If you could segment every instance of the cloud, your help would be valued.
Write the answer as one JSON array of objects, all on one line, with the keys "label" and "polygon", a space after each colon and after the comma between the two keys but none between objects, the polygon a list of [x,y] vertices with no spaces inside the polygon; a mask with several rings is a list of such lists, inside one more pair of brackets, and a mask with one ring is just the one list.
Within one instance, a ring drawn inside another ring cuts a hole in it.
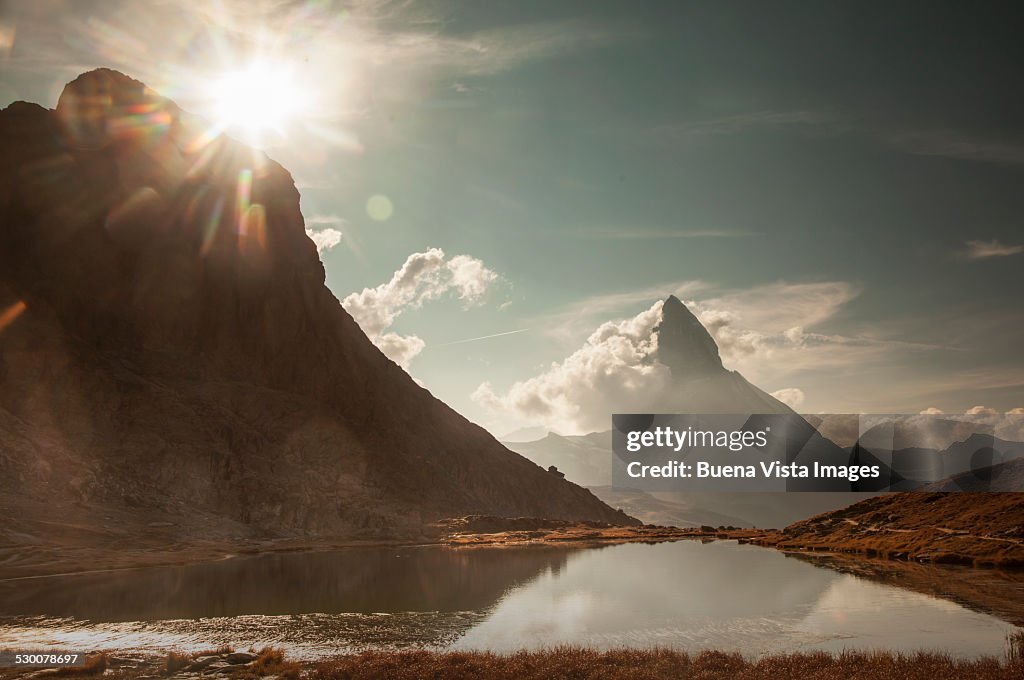
[{"label": "cloud", "polygon": [[1015,255],[1024,252],[1024,245],[1006,245],[994,239],[990,241],[973,240],[966,242],[966,255],[968,259],[982,259],[994,257],[1002,257]]},{"label": "cloud", "polygon": [[377,58],[391,62],[441,70],[451,70],[466,76],[490,75],[503,72],[529,62],[599,46],[623,39],[623,34],[612,32],[589,21],[578,19],[516,25],[481,31],[467,35],[443,35],[437,32],[424,31],[390,32],[377,34],[374,54]]},{"label": "cloud", "polygon": [[403,336],[393,332],[386,332],[405,310],[419,308],[425,303],[450,294],[462,301],[466,308],[480,304],[488,290],[500,277],[477,259],[466,255],[457,255],[448,259],[441,248],[432,248],[426,251],[411,254],[387,282],[348,296],[341,302],[367,335],[387,356],[405,368],[425,348],[425,342],[415,335]]},{"label": "cloud", "polygon": [[[857,293],[857,289],[843,281],[806,284],[773,283],[744,290],[727,291],[714,295],[708,283],[690,286],[695,292],[705,291],[705,298],[685,302],[714,337],[727,369],[739,370],[756,384],[781,385],[829,370],[842,374],[901,352],[932,350],[934,346],[888,339],[818,332],[812,329],[832,319]],[[497,415],[514,417],[518,422],[541,424],[559,432],[580,433],[606,428],[610,412],[657,412],[665,402],[670,376],[665,367],[653,360],[657,339],[655,333],[665,289],[647,297],[645,310],[623,320],[602,322],[561,361],[557,361],[533,377],[517,381],[502,394],[489,383],[481,384],[471,397]],[[574,324],[593,317],[593,310],[604,311],[634,302],[637,291],[590,298],[550,318],[567,318]],[[794,407],[805,404],[806,396],[802,389],[787,387],[775,390],[776,397]]]},{"label": "cloud", "polygon": [[688,239],[728,238],[735,238],[752,235],[754,232],[725,229],[694,229],[690,230],[665,228],[636,228],[625,227],[618,229],[590,229],[580,230],[578,234],[581,238],[623,240]]},{"label": "cloud", "polygon": [[982,405],[976,405],[966,410],[963,416],[953,418],[957,420],[963,420],[979,425],[984,425],[991,428],[990,432],[1000,439],[1014,441],[1024,441],[1024,407],[1012,408],[1001,414],[997,409]]},{"label": "cloud", "polygon": [[316,246],[318,252],[323,252],[331,249],[340,244],[343,235],[341,231],[333,228],[327,228],[316,230],[306,228],[306,235],[313,241]]},{"label": "cloud", "polygon": [[549,313],[530,318],[530,326],[536,328],[544,328],[548,335],[566,342],[577,343],[588,336],[592,329],[610,318],[621,318],[626,315],[634,313],[639,306],[648,307],[654,299],[663,299],[671,293],[681,298],[689,296],[709,288],[709,284],[698,280],[668,282],[628,291],[590,296]]},{"label": "cloud", "polygon": [[943,415],[944,413],[942,410],[935,407],[930,407],[923,410],[918,414],[923,415]]},{"label": "cloud", "polygon": [[1015,139],[1003,139],[987,136],[970,131],[947,128],[908,128],[885,121],[821,110],[794,109],[790,110],[764,110],[744,112],[708,119],[683,121],[651,128],[647,138],[659,142],[693,143],[719,136],[765,131],[774,133],[785,132],[807,136],[856,136],[870,139],[903,153],[998,165],[1013,166],[1024,164],[1024,144]]},{"label": "cloud", "polygon": [[580,433],[608,429],[611,404],[619,411],[656,412],[658,397],[670,386],[671,374],[667,367],[651,360],[658,344],[654,329],[661,319],[661,300],[630,319],[603,323],[590,335],[581,347],[560,362],[555,362],[543,373],[515,384],[503,395],[496,394],[489,382],[482,383],[472,395],[474,401],[496,413],[507,413],[561,432]]},{"label": "cloud", "polygon": [[769,393],[774,397],[794,410],[803,404],[805,400],[805,395],[803,391],[798,388],[785,388]]},{"label": "cloud", "polygon": [[346,220],[339,216],[331,214],[325,215],[317,214],[304,219],[307,226],[316,225],[326,225],[339,226],[345,224]]},{"label": "cloud", "polygon": [[452,289],[458,292],[458,297],[468,305],[477,304],[492,283],[498,279],[498,275],[484,266],[481,260],[464,255],[452,257],[448,264],[448,270],[451,274],[450,285]]},{"label": "cloud", "polygon": [[654,132],[660,138],[681,140],[704,137],[737,134],[752,130],[762,129],[777,130],[788,128],[794,128],[806,131],[811,128],[830,130],[848,125],[843,119],[829,112],[810,110],[762,110],[693,121],[687,121],[655,128]]},{"label": "cloud", "polygon": [[860,291],[855,285],[842,281],[826,281],[811,283],[796,283],[777,282],[746,289],[728,291],[697,303],[700,310],[709,312],[714,310],[727,315],[729,320],[766,333],[781,333],[796,327],[810,328],[834,316],[838,310],[858,296]]},{"label": "cloud", "polygon": [[1024,144],[1010,140],[1002,140],[951,129],[939,129],[935,130],[891,132],[882,136],[888,143],[896,148],[915,155],[932,156],[1000,165],[1024,165]]},{"label": "cloud", "polygon": [[426,344],[422,339],[415,335],[403,336],[396,333],[386,333],[375,338],[374,342],[383,353],[407,371],[411,361],[425,348]]}]

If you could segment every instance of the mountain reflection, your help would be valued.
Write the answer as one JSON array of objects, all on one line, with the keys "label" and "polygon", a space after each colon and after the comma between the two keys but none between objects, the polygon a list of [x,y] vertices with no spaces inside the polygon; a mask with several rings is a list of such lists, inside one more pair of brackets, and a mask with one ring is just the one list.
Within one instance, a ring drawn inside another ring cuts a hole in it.
[{"label": "mountain reflection", "polygon": [[280,553],[241,557],[210,563],[3,582],[0,586],[0,615],[67,617],[103,622],[238,616],[252,614],[277,615],[315,613],[436,612],[479,610],[491,607],[504,593],[546,572],[559,573],[575,550],[567,548],[540,547],[514,550],[490,549],[384,548],[352,549],[329,552]]}]

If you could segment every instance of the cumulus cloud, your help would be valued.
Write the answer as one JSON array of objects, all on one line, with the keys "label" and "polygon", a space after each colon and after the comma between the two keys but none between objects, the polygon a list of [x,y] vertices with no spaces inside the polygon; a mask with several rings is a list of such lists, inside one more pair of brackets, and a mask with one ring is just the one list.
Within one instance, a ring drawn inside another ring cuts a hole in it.
[{"label": "cumulus cloud", "polygon": [[994,239],[989,241],[975,240],[968,241],[966,244],[966,255],[968,259],[985,259],[995,257],[1002,257],[1015,255],[1024,252],[1024,245],[1006,245]]},{"label": "cumulus cloud", "polygon": [[949,415],[949,419],[969,423],[975,426],[982,426],[982,430],[992,434],[1001,439],[1013,441],[1024,441],[1024,407],[1011,408],[1005,412],[983,405],[977,405],[968,409],[961,415]]},{"label": "cumulus cloud", "polygon": [[791,408],[795,410],[805,402],[805,395],[803,391],[798,388],[784,388],[770,393],[771,395]]},{"label": "cumulus cloud", "polygon": [[[825,367],[843,372],[900,351],[930,351],[933,346],[874,337],[850,336],[817,332],[814,327],[829,320],[859,292],[852,285],[842,282],[799,284],[776,283],[749,289],[715,294],[709,285],[694,281],[686,285],[687,295],[706,293],[706,298],[684,301],[714,337],[726,368],[739,371],[756,384],[791,384],[818,373]],[[660,299],[646,310],[623,321],[591,322],[598,328],[583,340],[575,340],[568,356],[534,376],[514,383],[505,393],[499,393],[487,382],[474,392],[473,399],[497,415],[514,417],[517,422],[541,424],[559,432],[576,433],[607,429],[609,412],[658,412],[664,401],[668,372],[652,358],[657,342],[653,330],[661,309]],[[572,328],[635,301],[637,295],[645,293],[647,302],[664,294],[645,290],[590,298],[530,324],[559,329],[553,336],[567,342],[580,337]],[[807,400],[803,390],[791,387],[778,390],[774,396],[792,407],[803,406]]]},{"label": "cumulus cloud", "polygon": [[942,410],[935,407],[930,407],[920,411],[920,415],[943,415],[944,413]]},{"label": "cumulus cloud", "polygon": [[404,368],[408,369],[412,359],[424,350],[426,343],[421,338],[415,335],[404,336],[396,333],[384,333],[373,340],[378,347],[385,355]]},{"label": "cumulus cloud", "polygon": [[448,258],[440,248],[432,248],[426,251],[411,254],[387,282],[348,296],[341,302],[367,335],[386,355],[404,368],[425,348],[425,342],[416,335],[404,336],[387,330],[405,310],[420,308],[424,303],[449,295],[455,295],[467,308],[480,304],[491,285],[500,277],[477,259],[464,254]]},{"label": "cumulus cloud", "polygon": [[343,235],[341,231],[333,228],[327,228],[316,230],[306,228],[306,235],[313,241],[317,248],[317,252],[323,252],[331,249],[340,244]]},{"label": "cumulus cloud", "polygon": [[657,399],[670,384],[671,376],[669,369],[653,360],[657,347],[657,338],[654,329],[661,320],[661,300],[632,318],[603,323],[589,336],[583,345],[561,362],[553,362],[546,371],[529,379],[517,382],[503,395],[496,394],[489,382],[481,384],[472,396],[475,401],[495,412],[509,413],[528,421],[539,422],[556,431],[581,433],[608,429],[611,403],[619,411],[656,412]]}]

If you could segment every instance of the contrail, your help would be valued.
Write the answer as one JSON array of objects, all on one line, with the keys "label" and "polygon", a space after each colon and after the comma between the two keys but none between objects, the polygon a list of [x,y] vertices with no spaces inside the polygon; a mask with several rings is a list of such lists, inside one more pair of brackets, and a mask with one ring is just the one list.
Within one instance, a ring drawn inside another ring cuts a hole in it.
[{"label": "contrail", "polygon": [[528,328],[511,331],[488,335],[444,343],[437,345],[433,345],[436,347],[440,347],[461,344],[487,339],[516,334],[531,330]]}]

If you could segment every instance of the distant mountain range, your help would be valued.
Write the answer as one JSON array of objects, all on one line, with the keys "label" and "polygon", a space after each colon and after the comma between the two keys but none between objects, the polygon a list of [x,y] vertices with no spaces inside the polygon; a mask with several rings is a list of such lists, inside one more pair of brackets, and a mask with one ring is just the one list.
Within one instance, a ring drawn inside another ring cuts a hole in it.
[{"label": "distant mountain range", "polygon": [[[663,302],[656,360],[671,368],[674,388],[661,409],[662,413],[735,413],[792,415],[798,428],[805,424],[807,431],[798,435],[807,441],[806,454],[822,462],[848,462],[855,451],[864,463],[882,463],[885,484],[893,483],[897,489],[913,489],[973,469],[1024,456],[1024,445],[984,435],[985,424],[931,417],[907,417],[861,432],[862,422],[859,414],[799,417],[788,406],[748,382],[740,373],[724,369],[715,340],[686,306],[673,295]],[[858,492],[744,493],[654,493],[612,488],[612,434],[610,430],[577,436],[547,435],[533,441],[505,441],[506,445],[542,466],[555,466],[570,479],[591,488],[602,499],[648,522],[684,526],[703,524],[778,527],[870,497],[879,490],[862,483]],[[975,457],[986,448],[996,451],[988,463]],[[904,471],[904,476],[891,472],[890,465]]]},{"label": "distant mountain range", "polygon": [[262,154],[218,135],[143,84],[117,72],[100,68],[67,84],[54,110],[19,101],[0,111],[0,461],[0,513],[17,541],[56,539],[75,506],[92,517],[125,517],[145,537],[156,523],[182,542],[242,532],[266,536],[411,537],[433,519],[472,513],[634,523],[582,488],[517,455],[434,397],[375,347],[328,289],[315,246],[306,234],[293,179],[285,169]]}]

